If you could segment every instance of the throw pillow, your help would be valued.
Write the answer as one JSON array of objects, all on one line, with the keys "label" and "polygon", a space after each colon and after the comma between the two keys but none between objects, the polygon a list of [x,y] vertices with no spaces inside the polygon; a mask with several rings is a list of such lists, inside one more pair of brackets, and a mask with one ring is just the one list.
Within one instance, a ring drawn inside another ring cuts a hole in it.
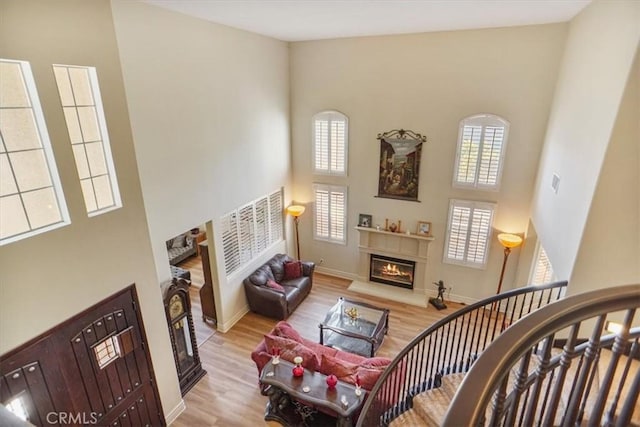
[{"label": "throw pillow", "polygon": [[284,321],[281,321],[274,327],[273,334],[280,337],[288,338],[300,343],[303,343],[303,339],[301,335],[288,323]]},{"label": "throw pillow", "polygon": [[284,293],[285,290],[284,289],[281,285],[273,280],[269,279],[266,284],[267,287],[283,293]]},{"label": "throw pillow", "polygon": [[300,261],[289,261],[284,263],[285,273],[285,280],[295,279],[302,276],[302,266]]},{"label": "throw pillow", "polygon": [[380,376],[387,366],[374,366],[368,367],[348,362],[329,356],[322,355],[320,367],[320,372],[326,375],[333,374],[337,376],[339,380],[343,381],[350,384],[355,384],[356,380],[356,376],[359,378],[361,386],[366,390],[371,390]]},{"label": "throw pillow", "polygon": [[172,248],[180,248],[184,247],[186,242],[186,237],[183,235],[181,235],[174,238],[172,244]]},{"label": "throw pillow", "polygon": [[316,371],[319,365],[315,353],[308,347],[291,339],[268,334],[264,336],[264,338],[268,353],[273,355],[273,349],[277,347],[280,351],[280,357],[284,360],[293,363],[293,359],[297,356],[301,356],[303,359],[302,366],[312,371]]}]

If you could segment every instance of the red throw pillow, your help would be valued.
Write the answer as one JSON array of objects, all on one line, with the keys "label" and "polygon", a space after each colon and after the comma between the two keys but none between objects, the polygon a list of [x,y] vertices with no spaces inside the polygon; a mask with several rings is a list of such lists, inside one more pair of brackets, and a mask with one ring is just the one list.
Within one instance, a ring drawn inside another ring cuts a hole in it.
[{"label": "red throw pillow", "polygon": [[317,370],[319,364],[315,353],[309,348],[291,339],[267,334],[264,337],[267,350],[270,354],[273,354],[273,349],[276,348],[280,349],[280,357],[284,360],[293,363],[293,359],[297,356],[301,356],[303,359],[302,366],[312,371]]},{"label": "red throw pillow", "polygon": [[376,366],[366,367],[348,362],[328,356],[322,355],[320,367],[320,372],[326,375],[335,374],[338,379],[347,383],[355,385],[356,379],[357,375],[364,390],[371,390],[380,376],[387,366]]},{"label": "red throw pillow", "polygon": [[300,261],[289,261],[284,263],[285,275],[285,280],[295,279],[302,276],[302,266]]},{"label": "red throw pillow", "polygon": [[284,289],[281,285],[273,280],[269,279],[266,284],[266,286],[277,291],[279,291],[284,293],[285,290]]},{"label": "red throw pillow", "polygon": [[303,339],[301,335],[288,323],[284,321],[280,321],[274,328],[272,334],[281,337],[288,338],[300,343],[303,343]]}]

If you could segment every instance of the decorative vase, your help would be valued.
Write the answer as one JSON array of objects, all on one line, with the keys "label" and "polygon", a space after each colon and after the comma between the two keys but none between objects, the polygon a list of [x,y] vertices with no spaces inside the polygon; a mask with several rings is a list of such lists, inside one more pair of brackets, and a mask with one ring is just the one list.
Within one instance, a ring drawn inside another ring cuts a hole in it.
[{"label": "decorative vase", "polygon": [[337,384],[338,380],[336,376],[332,374],[328,376],[327,375],[326,382],[329,389],[334,389]]},{"label": "decorative vase", "polygon": [[300,377],[303,376],[304,372],[304,368],[300,365],[296,365],[293,369],[292,371],[294,376],[296,377]]},{"label": "decorative vase", "polygon": [[292,370],[294,376],[297,377],[303,376],[304,372],[304,368],[301,365],[301,364],[303,360],[301,356],[296,356],[294,359],[295,366]]}]

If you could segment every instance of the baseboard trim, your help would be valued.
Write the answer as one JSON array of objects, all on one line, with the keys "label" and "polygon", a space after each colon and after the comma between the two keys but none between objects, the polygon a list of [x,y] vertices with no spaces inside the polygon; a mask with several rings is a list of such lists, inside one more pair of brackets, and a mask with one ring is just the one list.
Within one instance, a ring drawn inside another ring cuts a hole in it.
[{"label": "baseboard trim", "polygon": [[242,309],[237,312],[231,319],[223,323],[218,323],[217,330],[222,333],[226,333],[227,332],[250,311],[248,305],[245,305]]},{"label": "baseboard trim", "polygon": [[186,410],[186,406],[183,399],[181,399],[177,406],[171,410],[168,414],[165,415],[165,422],[168,424],[166,425],[170,425]]},{"label": "baseboard trim", "polygon": [[358,276],[355,274],[344,272],[340,270],[337,270],[319,266],[316,266],[315,270],[319,273],[328,275],[345,279],[352,280],[357,280]]}]

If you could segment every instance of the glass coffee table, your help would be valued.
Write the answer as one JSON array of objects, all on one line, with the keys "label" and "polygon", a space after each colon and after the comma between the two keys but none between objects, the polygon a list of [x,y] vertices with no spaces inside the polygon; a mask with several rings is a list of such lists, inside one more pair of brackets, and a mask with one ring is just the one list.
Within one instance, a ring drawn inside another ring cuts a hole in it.
[{"label": "glass coffee table", "polygon": [[339,298],[337,303],[329,310],[323,322],[319,324],[320,332],[320,344],[368,357],[373,357],[380,346],[388,329],[388,321],[389,309],[381,308],[365,303]]}]

